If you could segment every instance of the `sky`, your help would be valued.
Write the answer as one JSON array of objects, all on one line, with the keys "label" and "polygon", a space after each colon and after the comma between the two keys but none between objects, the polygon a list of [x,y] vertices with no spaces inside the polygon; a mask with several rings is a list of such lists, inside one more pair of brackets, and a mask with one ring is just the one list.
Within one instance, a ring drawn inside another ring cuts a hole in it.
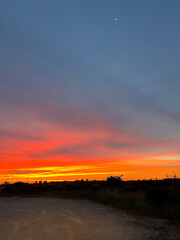
[{"label": "sky", "polygon": [[167,174],[171,176],[175,173],[180,177],[180,26],[180,0],[154,0],[150,1],[138,0],[85,0],[33,0],[29,1],[19,0],[1,0],[0,5],[0,183],[7,181],[12,182],[21,181],[32,182],[39,180],[56,181],[82,179],[106,179],[106,176],[123,174],[125,180],[136,179],[165,178]]}]

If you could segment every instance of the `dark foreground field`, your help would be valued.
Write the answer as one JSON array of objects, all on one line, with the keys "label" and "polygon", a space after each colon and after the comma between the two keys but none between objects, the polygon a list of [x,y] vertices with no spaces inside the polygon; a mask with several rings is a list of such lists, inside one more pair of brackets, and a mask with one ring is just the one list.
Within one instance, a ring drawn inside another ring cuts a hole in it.
[{"label": "dark foreground field", "polygon": [[91,202],[87,200],[81,200],[46,198],[41,197],[35,198],[4,197],[0,199],[0,240],[150,240],[154,239],[163,240],[168,239],[179,240],[178,230],[174,227],[166,225],[162,220],[135,217],[104,205]]},{"label": "dark foreground field", "polygon": [[[124,240],[128,239],[137,240],[180,240],[180,179],[173,179],[141,181],[123,181],[118,177],[110,177],[105,181],[86,181],[41,183],[31,184],[19,182],[14,184],[5,185],[0,185],[0,240],[47,240],[82,240]],[[87,200],[97,202],[93,203]],[[113,207],[112,209],[105,205]]]},{"label": "dark foreground field", "polygon": [[109,205],[118,209],[126,210],[136,215],[146,216],[167,219],[176,222],[180,220],[180,179],[174,179],[139,181],[123,181],[117,177],[110,177],[105,181],[86,181],[64,182],[56,182],[36,184],[18,183],[5,186],[1,186],[0,196],[9,196],[13,195],[30,196],[43,196],[63,198],[88,199],[97,202]]}]

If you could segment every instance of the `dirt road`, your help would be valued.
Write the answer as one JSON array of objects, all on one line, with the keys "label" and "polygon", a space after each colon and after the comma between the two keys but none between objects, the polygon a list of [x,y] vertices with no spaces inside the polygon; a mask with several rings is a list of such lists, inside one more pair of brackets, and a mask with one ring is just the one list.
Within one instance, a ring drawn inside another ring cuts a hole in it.
[{"label": "dirt road", "polygon": [[149,230],[142,226],[136,223],[136,219],[125,214],[102,205],[83,200],[69,200],[46,198],[24,198],[13,197],[9,198],[0,198],[0,240],[141,240],[145,240],[145,237]]}]

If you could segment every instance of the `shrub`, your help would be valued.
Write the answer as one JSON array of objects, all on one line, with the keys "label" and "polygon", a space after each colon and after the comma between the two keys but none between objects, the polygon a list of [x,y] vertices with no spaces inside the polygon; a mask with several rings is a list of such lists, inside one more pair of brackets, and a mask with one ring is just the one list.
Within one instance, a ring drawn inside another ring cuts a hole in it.
[{"label": "shrub", "polygon": [[119,175],[121,176],[111,176],[107,178],[107,183],[111,186],[115,187],[119,186],[122,182],[122,176],[124,175]]}]

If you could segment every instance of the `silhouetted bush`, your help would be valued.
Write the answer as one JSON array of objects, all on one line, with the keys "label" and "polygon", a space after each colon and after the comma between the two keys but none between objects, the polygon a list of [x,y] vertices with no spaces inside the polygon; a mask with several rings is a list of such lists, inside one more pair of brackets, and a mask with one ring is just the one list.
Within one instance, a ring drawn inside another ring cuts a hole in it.
[{"label": "silhouetted bush", "polygon": [[107,182],[110,186],[117,187],[121,185],[122,185],[122,177],[123,175],[119,176],[111,176],[107,178]]}]

